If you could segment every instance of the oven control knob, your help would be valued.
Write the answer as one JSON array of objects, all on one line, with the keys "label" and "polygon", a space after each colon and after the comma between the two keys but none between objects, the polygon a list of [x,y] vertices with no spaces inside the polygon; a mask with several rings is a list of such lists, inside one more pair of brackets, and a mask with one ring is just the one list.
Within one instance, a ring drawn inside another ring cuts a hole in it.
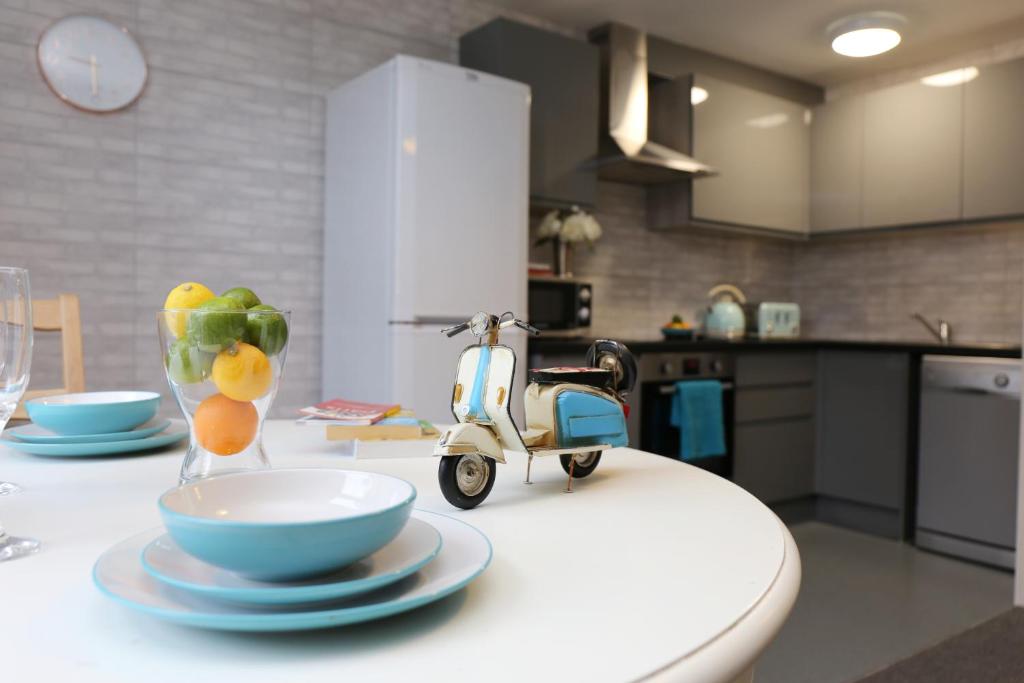
[{"label": "oven control knob", "polygon": [[581,322],[587,322],[590,318],[590,311],[589,307],[583,306],[578,311],[578,317]]},{"label": "oven control knob", "polygon": [[589,302],[591,298],[591,291],[588,287],[584,287],[579,290],[578,295],[579,300],[584,303]]},{"label": "oven control knob", "polygon": [[995,386],[999,388],[1005,388],[1009,385],[1010,381],[1009,377],[1004,373],[1000,373],[995,376],[994,381]]},{"label": "oven control knob", "polygon": [[673,374],[674,366],[669,362],[663,362],[660,367],[661,374],[665,375],[669,375]]},{"label": "oven control knob", "polygon": [[710,368],[712,372],[717,374],[722,372],[723,366],[721,360],[715,359],[710,362]]}]

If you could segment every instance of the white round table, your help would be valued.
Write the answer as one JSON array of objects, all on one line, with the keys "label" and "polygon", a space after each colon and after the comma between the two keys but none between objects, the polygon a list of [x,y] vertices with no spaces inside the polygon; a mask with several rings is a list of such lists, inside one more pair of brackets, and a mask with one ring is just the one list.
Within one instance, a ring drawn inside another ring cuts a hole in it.
[{"label": "white round table", "polygon": [[531,485],[524,485],[525,457],[512,452],[485,504],[472,511],[455,510],[440,495],[430,441],[362,443],[357,460],[339,454],[339,445],[324,441],[322,429],[273,420],[266,425],[265,444],[276,467],[326,466],[380,471],[406,478],[418,488],[417,507],[455,516],[480,528],[493,541],[494,559],[487,571],[466,589],[435,604],[384,620],[330,630],[284,634],[238,634],[206,631],[167,624],[110,602],[91,585],[91,568],[97,557],[112,544],[160,523],[155,499],[176,482],[184,448],[151,455],[80,459],[38,458],[0,447],[0,479],[22,484],[23,493],[0,498],[0,519],[11,534],[37,537],[45,544],[38,555],[0,564],[0,662],[7,680],[176,682],[349,681],[635,681],[750,681],[756,659],[782,626],[795,600],[800,582],[800,559],[791,535],[771,511],[739,487],[687,464],[631,449],[607,451],[595,473],[564,494],[565,476],[555,457],[535,460]]}]

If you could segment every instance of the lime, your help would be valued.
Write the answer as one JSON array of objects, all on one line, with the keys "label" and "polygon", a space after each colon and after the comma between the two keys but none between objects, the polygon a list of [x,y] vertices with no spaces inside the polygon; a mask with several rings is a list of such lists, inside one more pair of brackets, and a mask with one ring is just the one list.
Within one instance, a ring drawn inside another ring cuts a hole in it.
[{"label": "lime", "polygon": [[[205,286],[195,282],[185,282],[173,288],[166,298],[164,305],[164,309],[185,309],[194,308],[204,302],[215,297],[214,293]],[[186,329],[187,315],[182,312],[169,312],[165,314],[166,325],[176,337],[180,337],[184,334]]]},{"label": "lime", "polygon": [[245,340],[250,344],[256,346],[268,356],[274,356],[282,350],[287,342],[288,336],[288,326],[284,318],[274,307],[261,304],[250,308],[247,318]]},{"label": "lime", "polygon": [[202,351],[215,353],[230,347],[244,337],[246,324],[245,308],[235,299],[224,297],[215,297],[199,305],[188,317],[187,331],[189,338],[193,340]]},{"label": "lime", "polygon": [[182,338],[175,341],[171,346],[165,358],[165,365],[172,381],[177,384],[191,384],[200,382],[207,378],[211,372],[215,354],[203,351],[192,341],[186,338]]},{"label": "lime", "polygon": [[256,306],[261,305],[261,301],[257,295],[250,289],[243,287],[236,287],[223,292],[221,296],[238,300],[244,308],[248,309]]}]

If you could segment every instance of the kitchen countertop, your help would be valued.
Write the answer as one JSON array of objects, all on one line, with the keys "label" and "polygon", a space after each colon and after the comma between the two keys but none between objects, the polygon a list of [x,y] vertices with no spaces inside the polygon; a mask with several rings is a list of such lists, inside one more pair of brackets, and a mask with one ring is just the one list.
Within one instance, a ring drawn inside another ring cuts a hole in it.
[{"label": "kitchen countertop", "polygon": [[[924,341],[860,340],[812,339],[806,338],[787,340],[764,340],[753,338],[734,340],[702,339],[694,341],[680,340],[632,340],[619,338],[635,353],[727,351],[763,351],[816,350],[820,349],[905,352],[917,355],[932,354],[1016,358],[1020,358],[1022,354],[1021,345],[973,343],[969,342],[941,345]],[[584,353],[595,338],[583,337],[569,338],[553,336],[546,337],[542,334],[537,337],[529,338],[529,353]]]},{"label": "kitchen countertop", "polygon": [[578,482],[572,495],[564,495],[565,475],[555,458],[539,458],[533,465],[533,486],[523,485],[526,455],[509,451],[509,464],[500,466],[492,493],[482,506],[465,512],[451,507],[439,492],[431,441],[361,443],[359,460],[347,457],[316,428],[272,419],[265,424],[265,446],[276,467],[335,467],[377,471],[402,477],[417,486],[416,507],[460,518],[480,528],[493,541],[493,564],[467,588],[439,602],[388,619],[329,630],[288,634],[217,633],[165,623],[108,601],[90,582],[91,567],[101,552],[124,538],[160,524],[156,497],[176,483],[184,445],[154,454],[92,458],[42,458],[0,448],[3,478],[23,485],[23,492],[2,498],[2,520],[12,534],[38,537],[44,543],[39,554],[0,565],[3,599],[0,614],[0,659],[9,680],[250,682],[275,681],[522,681],[527,679],[720,683],[751,680],[751,666],[784,623],[796,599],[801,573],[799,554],[789,532],[769,509],[739,486],[683,462],[623,447],[608,450],[595,474]]}]

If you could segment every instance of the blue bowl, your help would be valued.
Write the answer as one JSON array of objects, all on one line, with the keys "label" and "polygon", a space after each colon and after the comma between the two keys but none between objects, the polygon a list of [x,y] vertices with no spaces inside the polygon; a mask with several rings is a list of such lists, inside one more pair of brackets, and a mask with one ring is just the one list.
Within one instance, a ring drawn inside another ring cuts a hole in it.
[{"label": "blue bowl", "polygon": [[195,481],[168,491],[159,498],[159,509],[171,538],[186,552],[203,561],[258,581],[289,581],[323,574],[365,558],[394,539],[406,524],[416,497],[415,486],[401,479],[371,472],[313,468],[268,470],[226,474]]},{"label": "blue bowl", "polygon": [[149,420],[155,415],[161,400],[160,394],[154,392],[136,391],[111,391],[78,393],[36,398],[26,402],[25,406],[31,420],[42,427],[61,435],[89,435],[122,432],[133,429]]}]

